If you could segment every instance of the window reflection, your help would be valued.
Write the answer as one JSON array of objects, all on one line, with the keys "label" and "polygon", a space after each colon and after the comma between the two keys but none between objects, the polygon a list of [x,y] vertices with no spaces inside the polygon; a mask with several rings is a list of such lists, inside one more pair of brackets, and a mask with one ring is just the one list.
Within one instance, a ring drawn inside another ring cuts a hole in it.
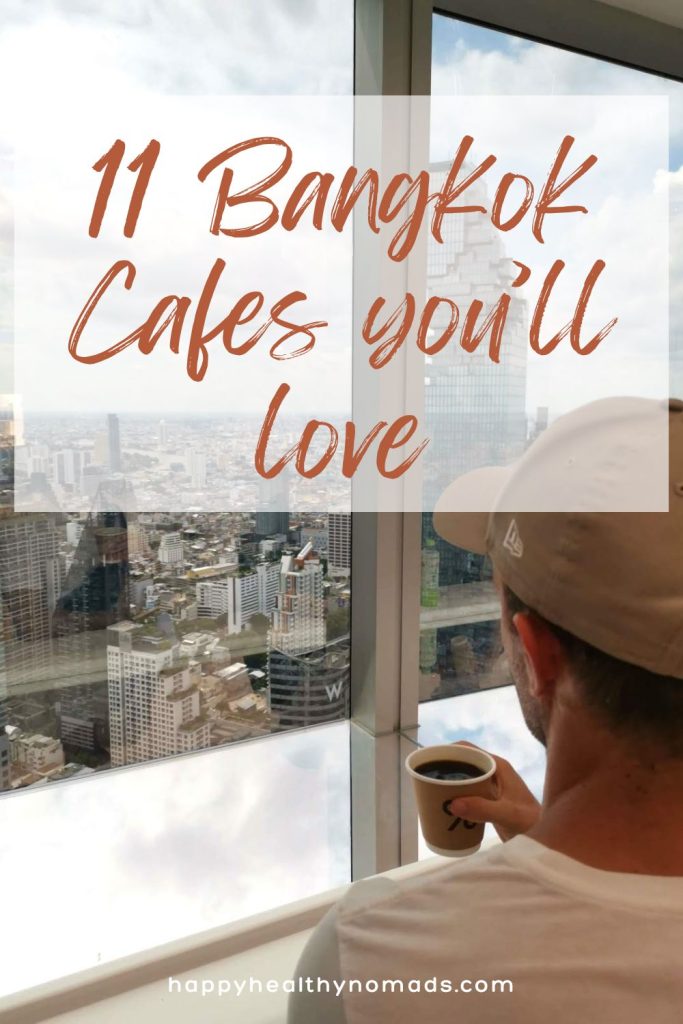
[{"label": "window reflection", "polygon": [[[667,94],[670,108],[670,238],[679,240],[682,231],[681,202],[683,155],[683,85],[657,76],[435,13],[432,24],[432,97],[464,95],[505,96]],[[492,375],[484,353],[465,354],[452,345],[425,361],[425,418],[430,436],[442,440],[426,466],[423,508],[431,510],[448,483],[474,467],[513,462],[546,427],[556,413],[551,407],[532,405],[527,390],[530,362],[527,358],[528,313],[524,300],[514,298],[507,327],[507,357]],[[435,534],[429,513],[422,520],[422,582],[420,608],[420,700],[425,701],[502,685],[509,681],[504,663],[499,660],[499,611],[486,559],[451,547]],[[500,237],[489,221],[454,217],[445,225],[443,245],[429,244],[427,292],[446,297],[466,308],[470,295],[497,295],[510,282],[511,264]],[[676,255],[681,245],[672,244],[669,373],[671,395],[683,391],[683,307],[677,302],[683,270]],[[473,202],[490,203],[481,179],[468,192]],[[446,170],[434,152],[430,173],[437,188]],[[446,324],[435,321],[435,337]]]},{"label": "window reflection", "polygon": [[[3,889],[3,906],[13,923],[13,942],[5,944],[0,972],[0,995],[27,987],[342,885],[350,880],[350,773],[348,722],[281,735],[276,742],[267,739],[137,767],[134,771],[108,772],[69,786],[46,785],[4,797],[0,852],[5,877],[14,881]],[[28,890],[32,907],[49,907],[36,930],[35,915],[26,913]]]},{"label": "window reflection", "polygon": [[[96,511],[102,486],[88,514],[0,514],[0,633],[3,789],[38,785],[309,725],[317,725],[349,716],[350,516],[282,513],[141,513]],[[48,454],[44,473],[59,487],[59,460]],[[87,466],[88,445],[72,442]],[[273,525],[284,532],[264,534]]]}]

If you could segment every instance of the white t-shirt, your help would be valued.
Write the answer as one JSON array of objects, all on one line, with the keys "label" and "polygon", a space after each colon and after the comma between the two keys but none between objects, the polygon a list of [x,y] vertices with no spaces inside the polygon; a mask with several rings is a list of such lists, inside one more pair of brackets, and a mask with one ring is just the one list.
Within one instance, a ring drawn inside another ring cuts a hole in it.
[{"label": "white t-shirt", "polygon": [[[432,872],[396,883],[380,877],[356,884],[315,930],[298,964],[297,975],[311,980],[312,993],[291,996],[288,1024],[508,1024],[680,1024],[683,1019],[683,877],[661,877],[601,871],[582,864],[521,835],[464,861],[449,861]],[[317,978],[330,981],[329,995]]]}]

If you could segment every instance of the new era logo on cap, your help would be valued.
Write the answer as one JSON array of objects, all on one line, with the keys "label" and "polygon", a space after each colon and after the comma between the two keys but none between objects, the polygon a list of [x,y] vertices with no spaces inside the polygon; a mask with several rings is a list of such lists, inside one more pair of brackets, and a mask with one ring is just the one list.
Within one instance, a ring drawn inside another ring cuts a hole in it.
[{"label": "new era logo on cap", "polygon": [[517,462],[505,467],[480,467],[458,477],[443,492],[434,511],[434,528],[452,545],[489,556],[501,582],[542,617],[600,651],[661,676],[683,679],[683,476],[683,401],[623,397],[599,399],[557,418],[530,446]]},{"label": "new era logo on cap", "polygon": [[524,551],[524,546],[520,536],[517,524],[514,518],[510,522],[505,537],[503,541],[503,545],[514,558],[522,558]]}]

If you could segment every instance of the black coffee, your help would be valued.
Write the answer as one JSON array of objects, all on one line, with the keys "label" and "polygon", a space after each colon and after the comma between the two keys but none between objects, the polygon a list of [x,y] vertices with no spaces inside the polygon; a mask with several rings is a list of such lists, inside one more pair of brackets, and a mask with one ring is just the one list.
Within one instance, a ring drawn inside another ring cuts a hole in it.
[{"label": "black coffee", "polygon": [[433,760],[413,769],[420,775],[430,779],[444,781],[459,781],[479,778],[485,774],[484,770],[466,762],[449,760]]}]

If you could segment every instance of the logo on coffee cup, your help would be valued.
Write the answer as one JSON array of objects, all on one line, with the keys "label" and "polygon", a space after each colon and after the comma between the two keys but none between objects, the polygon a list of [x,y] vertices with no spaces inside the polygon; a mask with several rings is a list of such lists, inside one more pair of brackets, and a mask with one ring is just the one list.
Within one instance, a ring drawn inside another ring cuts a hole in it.
[{"label": "logo on coffee cup", "polygon": [[452,831],[460,825],[462,824],[466,829],[472,829],[476,827],[476,823],[465,820],[458,816],[455,816],[450,808],[450,800],[445,800],[442,806],[444,813],[455,820],[448,826],[448,830]]}]

